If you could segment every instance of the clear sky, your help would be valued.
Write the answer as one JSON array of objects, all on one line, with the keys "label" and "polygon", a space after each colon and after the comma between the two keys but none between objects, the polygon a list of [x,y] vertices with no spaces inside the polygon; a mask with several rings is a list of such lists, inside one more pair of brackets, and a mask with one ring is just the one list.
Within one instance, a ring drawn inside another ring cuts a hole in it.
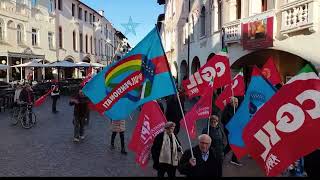
[{"label": "clear sky", "polygon": [[[105,16],[113,25],[116,29],[121,31],[128,39],[131,46],[134,47],[155,25],[159,14],[163,13],[163,5],[159,5],[156,0],[80,0],[84,3],[96,10],[104,10]],[[131,15],[133,23],[140,23],[135,29],[136,35],[132,33],[125,34],[126,30],[121,24],[127,24],[129,21]]]}]

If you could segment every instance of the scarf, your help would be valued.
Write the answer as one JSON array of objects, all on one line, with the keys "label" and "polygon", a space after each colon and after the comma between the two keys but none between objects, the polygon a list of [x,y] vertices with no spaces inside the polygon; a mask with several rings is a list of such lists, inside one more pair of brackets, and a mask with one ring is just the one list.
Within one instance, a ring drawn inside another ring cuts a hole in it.
[{"label": "scarf", "polygon": [[163,139],[162,147],[160,152],[159,163],[164,163],[169,164],[174,166],[178,166],[178,155],[177,146],[177,142],[176,138],[174,134],[172,134],[172,143],[173,147],[172,154],[171,153],[171,148],[170,137],[165,131]]}]

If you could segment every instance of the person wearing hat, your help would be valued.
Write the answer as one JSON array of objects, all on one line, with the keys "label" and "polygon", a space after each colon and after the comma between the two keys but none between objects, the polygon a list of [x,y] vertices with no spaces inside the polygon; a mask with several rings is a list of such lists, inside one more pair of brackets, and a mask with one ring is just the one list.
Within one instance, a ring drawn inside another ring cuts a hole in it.
[{"label": "person wearing hat", "polygon": [[164,132],[161,133],[156,136],[152,146],[151,149],[151,153],[154,164],[153,163],[153,168],[158,171],[157,175],[159,176],[157,177],[164,177],[165,173],[167,173],[168,177],[175,177],[176,175],[176,170],[178,165],[179,159],[179,153],[182,153],[182,147],[180,146],[180,142],[174,133],[175,126],[176,126],[174,122],[167,122],[164,128]]},{"label": "person wearing hat", "polygon": [[53,89],[52,93],[51,91],[52,105],[52,112],[54,113],[58,113],[57,109],[56,108],[57,101],[60,97],[60,92],[58,82],[55,80],[52,81],[51,89]]}]

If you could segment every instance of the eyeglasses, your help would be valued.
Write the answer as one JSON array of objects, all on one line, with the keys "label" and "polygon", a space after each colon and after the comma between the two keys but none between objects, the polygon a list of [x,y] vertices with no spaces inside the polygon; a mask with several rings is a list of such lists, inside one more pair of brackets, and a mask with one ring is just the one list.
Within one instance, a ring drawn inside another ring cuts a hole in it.
[{"label": "eyeglasses", "polygon": [[200,141],[201,144],[209,145],[211,143]]}]

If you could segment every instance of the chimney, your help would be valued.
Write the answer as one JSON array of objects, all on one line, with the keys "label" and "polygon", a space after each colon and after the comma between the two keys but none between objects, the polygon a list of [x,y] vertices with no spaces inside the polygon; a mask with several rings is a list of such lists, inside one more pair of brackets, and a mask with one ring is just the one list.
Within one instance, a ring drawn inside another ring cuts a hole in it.
[{"label": "chimney", "polygon": [[98,11],[101,16],[104,16],[104,10],[100,10]]}]

